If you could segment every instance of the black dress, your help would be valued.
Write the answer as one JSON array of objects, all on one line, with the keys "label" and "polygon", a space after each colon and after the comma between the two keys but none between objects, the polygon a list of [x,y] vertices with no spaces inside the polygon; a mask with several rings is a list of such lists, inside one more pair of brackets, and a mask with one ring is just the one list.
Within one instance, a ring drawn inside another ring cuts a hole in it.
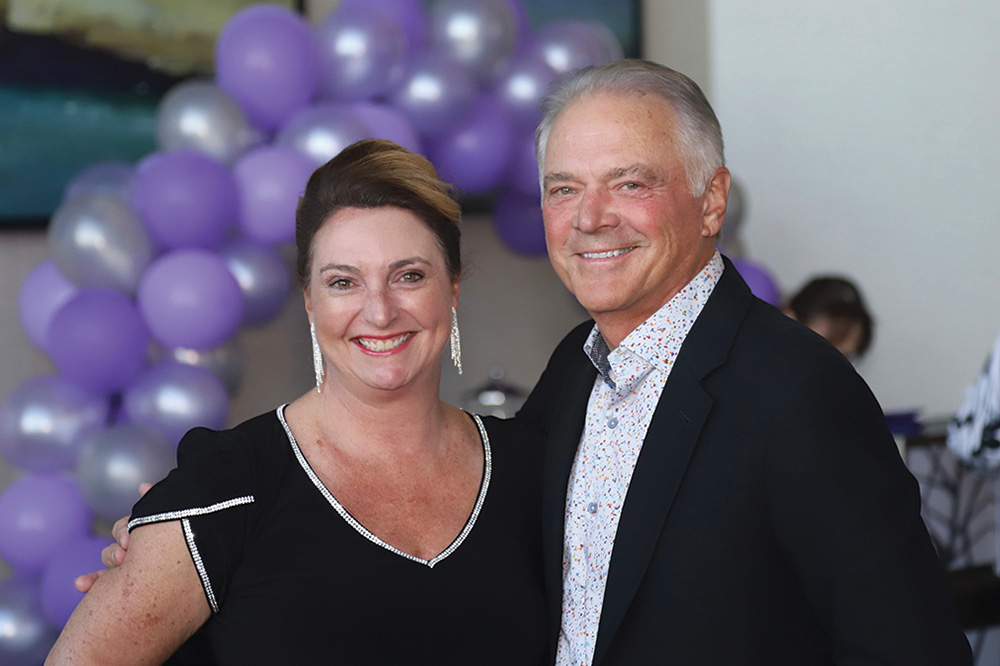
[{"label": "black dress", "polygon": [[411,557],[378,540],[347,513],[313,473],[284,422],[283,407],[226,431],[191,430],[178,447],[178,466],[134,507],[130,530],[154,522],[179,519],[213,614],[198,636],[175,656],[180,663],[199,663],[194,644],[209,645],[215,664],[430,664],[528,665],[545,663],[547,633],[541,566],[540,490],[541,449],[515,423],[488,418],[479,423],[484,449],[484,475],[476,508],[458,539],[430,562]]}]

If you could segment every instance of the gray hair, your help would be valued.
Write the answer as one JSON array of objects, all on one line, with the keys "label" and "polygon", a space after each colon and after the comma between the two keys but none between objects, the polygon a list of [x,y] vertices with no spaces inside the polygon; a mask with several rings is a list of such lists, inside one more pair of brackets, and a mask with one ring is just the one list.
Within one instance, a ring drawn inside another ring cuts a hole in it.
[{"label": "gray hair", "polygon": [[678,147],[685,167],[685,174],[692,196],[698,197],[703,194],[716,170],[725,165],[723,141],[720,124],[711,106],[699,86],[686,75],[659,64],[639,59],[624,59],[600,66],[582,68],[557,81],[541,103],[542,117],[535,135],[536,153],[541,183],[547,144],[552,127],[559,114],[574,101],[580,98],[602,94],[621,96],[652,94],[661,97],[671,105],[676,114]]}]

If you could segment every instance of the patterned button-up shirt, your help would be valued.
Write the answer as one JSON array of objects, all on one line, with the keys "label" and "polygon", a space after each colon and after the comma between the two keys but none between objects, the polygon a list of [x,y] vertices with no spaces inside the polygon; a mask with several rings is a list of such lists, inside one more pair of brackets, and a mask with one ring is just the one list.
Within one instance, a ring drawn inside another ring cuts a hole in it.
[{"label": "patterned button-up shirt", "polygon": [[621,512],[639,453],[656,406],[682,344],[721,276],[724,266],[721,256],[717,251],[709,264],[683,289],[652,316],[633,331],[610,354],[596,324],[583,348],[600,372],[590,395],[584,429],[567,489],[563,565],[563,606],[557,658],[557,665],[589,666],[593,659],[610,560]]}]

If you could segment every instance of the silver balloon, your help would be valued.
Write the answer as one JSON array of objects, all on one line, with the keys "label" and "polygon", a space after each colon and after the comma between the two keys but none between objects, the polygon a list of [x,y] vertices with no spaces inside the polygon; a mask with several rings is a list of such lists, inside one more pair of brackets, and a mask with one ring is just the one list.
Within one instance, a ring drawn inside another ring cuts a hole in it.
[{"label": "silver balloon", "polygon": [[149,368],[124,392],[123,401],[124,412],[130,422],[151,427],[163,434],[175,446],[187,431],[198,426],[220,429],[226,424],[229,407],[228,395],[222,380],[209,370],[184,364],[171,360],[165,360]]},{"label": "silver balloon", "polygon": [[81,450],[77,472],[81,489],[88,505],[97,517],[105,520],[112,521],[130,513],[132,506],[138,499],[138,485],[143,482],[154,482],[163,478],[174,466],[174,446],[160,433],[149,427],[133,424],[125,424],[110,427],[87,438]]},{"label": "silver balloon", "polygon": [[540,103],[557,73],[537,54],[529,51],[515,58],[500,75],[494,88],[494,92],[498,100],[510,113],[512,119],[518,128],[524,131],[533,131],[540,118]]},{"label": "silver balloon", "polygon": [[157,137],[160,148],[165,152],[182,149],[193,149],[207,154],[228,165],[252,147],[263,142],[264,134],[250,123],[238,103],[227,93],[212,82],[201,80],[189,80],[176,85],[161,99],[157,112]]},{"label": "silver balloon", "polygon": [[293,148],[309,158],[317,166],[324,164],[346,147],[369,136],[368,127],[348,105],[333,103],[320,103],[306,108],[296,113],[279,131],[275,139],[275,144]]},{"label": "silver balloon", "polygon": [[219,251],[229,270],[237,280],[245,297],[244,324],[253,326],[268,322],[280,313],[288,299],[292,283],[291,269],[282,256],[271,246],[260,244],[241,238],[237,238],[227,243]]},{"label": "silver balloon", "polygon": [[0,582],[0,664],[7,666],[36,666],[42,663],[58,636],[58,631],[48,622],[43,609],[39,586],[36,582],[23,579],[11,579]]},{"label": "silver balloon", "polygon": [[84,287],[107,287],[131,294],[135,293],[142,275],[154,257],[154,245],[141,219],[129,205],[119,199],[105,195],[96,194],[77,197],[63,203],[51,219],[48,231],[48,246],[52,259],[62,274],[76,285]]},{"label": "silver balloon", "polygon": [[245,370],[245,356],[238,337],[234,337],[222,345],[214,348],[202,350],[183,348],[176,348],[169,351],[169,357],[181,363],[206,369],[214,373],[222,382],[230,396],[235,395],[241,384]]},{"label": "silver balloon", "polygon": [[405,113],[419,133],[431,135],[445,132],[454,127],[468,115],[476,99],[478,90],[475,80],[464,68],[444,55],[431,51],[416,56],[408,65],[400,86],[390,94],[388,102]]},{"label": "silver balloon", "polygon": [[558,74],[588,66],[594,66],[606,64],[622,58],[622,48],[616,37],[602,24],[590,21],[568,20],[560,20],[548,24],[540,28],[535,35],[532,49]]},{"label": "silver balloon", "polygon": [[728,235],[733,236],[737,235],[742,225],[745,216],[746,204],[746,198],[741,184],[734,178],[731,181],[724,223],[724,232]]},{"label": "silver balloon", "polygon": [[105,194],[119,199],[125,202],[130,202],[137,178],[134,168],[127,163],[115,161],[103,161],[92,164],[71,178],[64,192],[63,201],[80,196],[90,194]]},{"label": "silver balloon", "polygon": [[106,396],[89,392],[58,376],[43,376],[30,379],[17,386],[0,407],[0,451],[10,463],[33,472],[71,469],[75,466],[82,441],[91,433],[101,429],[107,424],[111,409],[109,400]]},{"label": "silver balloon", "polygon": [[322,79],[320,93],[323,98],[343,100],[363,100],[387,93],[400,79],[408,42],[400,27],[393,18],[374,8],[358,6],[345,6],[332,13],[315,28],[319,44]]},{"label": "silver balloon", "polygon": [[431,9],[429,37],[431,47],[446,54],[465,68],[480,82],[488,81],[502,68],[510,56],[517,41],[518,20],[506,0],[445,0],[435,4]]}]

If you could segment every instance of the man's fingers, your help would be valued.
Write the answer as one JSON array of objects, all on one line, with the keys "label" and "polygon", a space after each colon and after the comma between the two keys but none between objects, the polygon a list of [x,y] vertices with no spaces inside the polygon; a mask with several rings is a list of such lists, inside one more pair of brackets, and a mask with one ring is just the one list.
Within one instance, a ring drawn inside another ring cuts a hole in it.
[{"label": "man's fingers", "polygon": [[101,553],[102,564],[109,568],[115,567],[119,565],[123,557],[125,551],[116,543],[104,548]]},{"label": "man's fingers", "polygon": [[140,497],[144,496],[152,486],[153,484],[146,482],[144,482],[139,485],[139,491]]}]

